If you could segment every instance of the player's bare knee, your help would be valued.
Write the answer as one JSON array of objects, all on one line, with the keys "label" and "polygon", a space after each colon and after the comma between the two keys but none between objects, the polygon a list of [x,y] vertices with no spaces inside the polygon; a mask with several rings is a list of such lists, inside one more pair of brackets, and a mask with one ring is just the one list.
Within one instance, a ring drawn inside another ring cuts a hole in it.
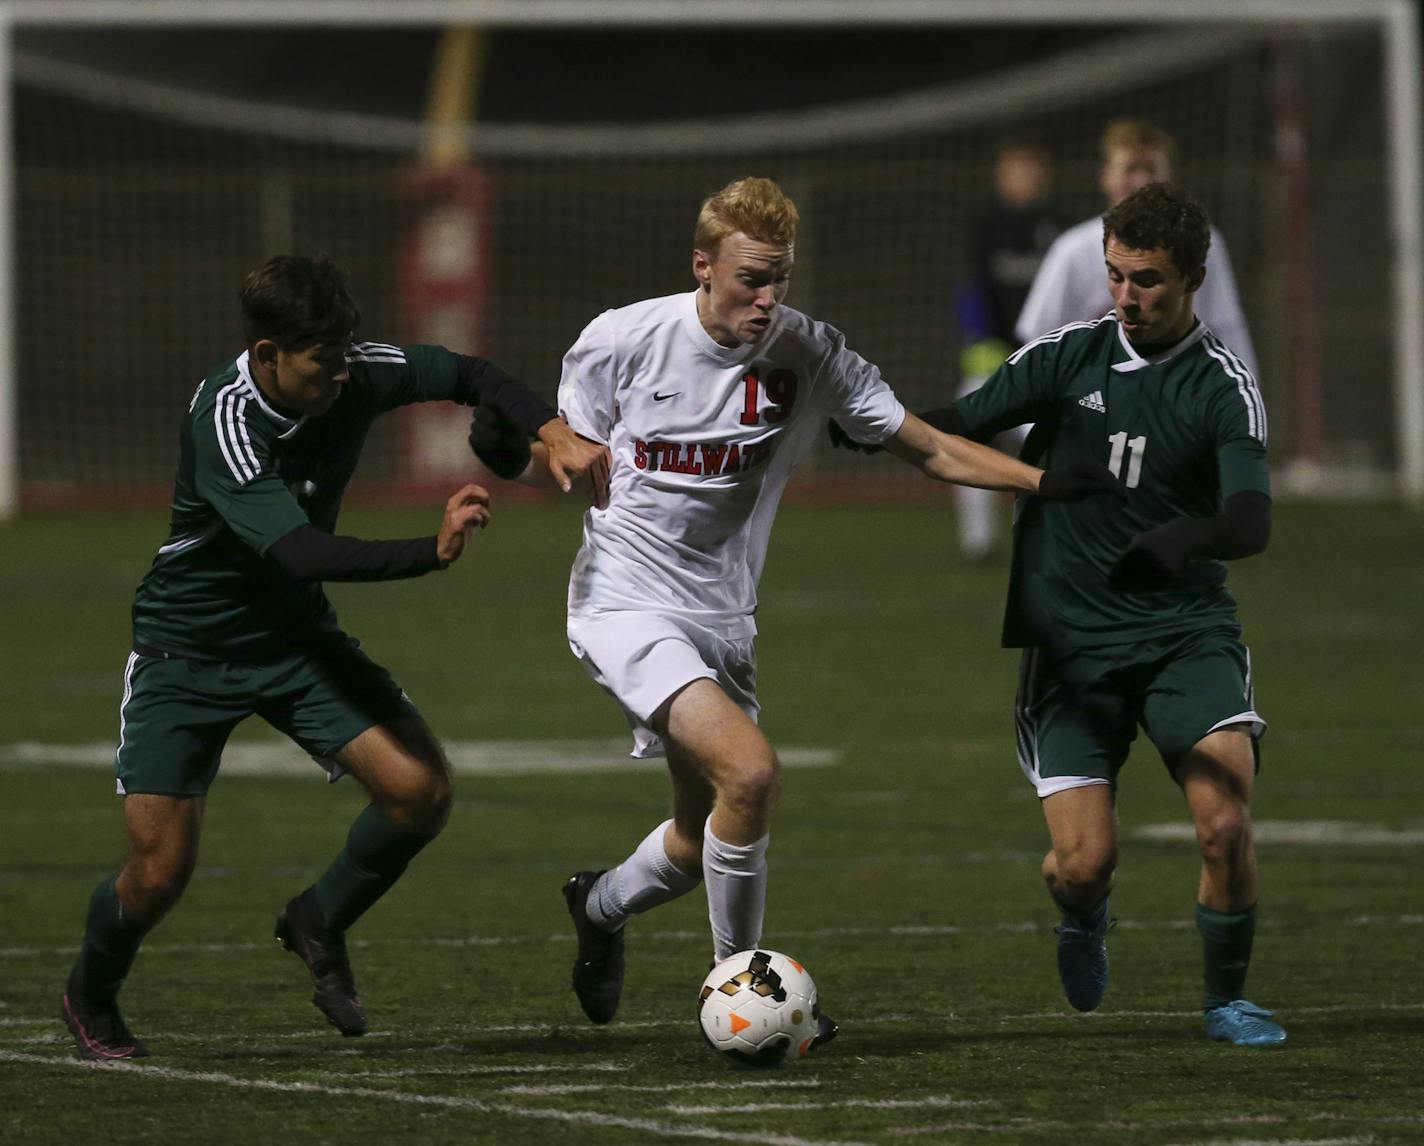
[{"label": "player's bare knee", "polygon": [[386,788],[378,801],[381,811],[392,821],[413,832],[433,837],[442,830],[448,818],[453,799],[453,788],[447,772],[424,771],[420,774],[408,776]]},{"label": "player's bare knee", "polygon": [[1116,847],[1100,844],[1085,844],[1056,851],[1054,866],[1056,879],[1063,884],[1076,890],[1086,890],[1107,889],[1111,884],[1117,861]]},{"label": "player's bare knee", "polygon": [[718,786],[718,797],[720,801],[744,810],[752,814],[764,814],[774,806],[780,791],[779,765],[773,753],[758,759],[743,763],[727,772]]},{"label": "player's bare knee", "polygon": [[453,802],[453,785],[448,772],[443,770],[433,776],[426,791],[422,809],[422,817],[426,825],[427,834],[434,836],[440,832],[448,821]]},{"label": "player's bare knee", "polygon": [[180,899],[192,874],[194,865],[191,859],[170,853],[145,853],[129,857],[116,883],[116,893],[125,915],[151,927],[157,924]]},{"label": "player's bare knee", "polygon": [[1210,864],[1229,867],[1234,865],[1250,845],[1250,824],[1249,817],[1244,808],[1232,805],[1220,808],[1196,820],[1196,832],[1200,850],[1204,860]]}]

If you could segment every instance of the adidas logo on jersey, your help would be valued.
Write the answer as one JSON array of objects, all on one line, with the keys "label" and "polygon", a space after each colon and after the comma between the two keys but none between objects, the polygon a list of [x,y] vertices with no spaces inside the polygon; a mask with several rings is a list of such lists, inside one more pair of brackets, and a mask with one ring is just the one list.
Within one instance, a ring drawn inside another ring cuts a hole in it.
[{"label": "adidas logo on jersey", "polygon": [[1106,409],[1101,390],[1099,390],[1079,399],[1079,405],[1100,413],[1106,413]]}]

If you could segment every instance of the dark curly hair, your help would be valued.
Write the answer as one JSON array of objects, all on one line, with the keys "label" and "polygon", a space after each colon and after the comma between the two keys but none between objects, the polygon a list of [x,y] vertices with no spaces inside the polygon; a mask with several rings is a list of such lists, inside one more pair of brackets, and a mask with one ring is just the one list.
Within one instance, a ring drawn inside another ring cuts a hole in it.
[{"label": "dark curly hair", "polygon": [[244,333],[249,348],[259,339],[269,339],[284,351],[300,351],[317,344],[346,343],[359,322],[360,310],[348,287],[346,274],[331,258],[283,255],[274,257],[246,276],[240,292]]},{"label": "dark curly hair", "polygon": [[1174,265],[1185,274],[1204,266],[1211,239],[1210,225],[1204,209],[1186,190],[1177,184],[1159,182],[1146,185],[1124,199],[1103,216],[1104,247],[1111,237],[1129,249],[1144,251],[1162,249],[1169,251]]}]

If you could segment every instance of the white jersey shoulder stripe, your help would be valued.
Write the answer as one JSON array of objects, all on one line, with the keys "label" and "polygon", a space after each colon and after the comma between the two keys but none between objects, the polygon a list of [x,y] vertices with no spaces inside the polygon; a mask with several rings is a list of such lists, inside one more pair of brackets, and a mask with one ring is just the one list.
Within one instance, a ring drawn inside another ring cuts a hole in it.
[{"label": "white jersey shoulder stripe", "polygon": [[1112,313],[1096,320],[1072,322],[1038,337],[1024,344],[1007,359],[1009,363],[1016,364],[1026,352],[1038,346],[1061,341],[1070,331],[1091,329],[1113,318]]},{"label": "white jersey shoulder stripe", "polygon": [[236,423],[242,449],[249,465],[254,472],[254,476],[261,472],[261,465],[258,461],[248,432],[247,417],[247,408],[251,400],[250,394],[243,394],[237,401],[237,416]]},{"label": "white jersey shoulder stripe", "polygon": [[256,478],[260,469],[252,453],[244,424],[239,434],[238,425],[245,420],[246,382],[240,377],[219,392],[214,409],[214,422],[218,443],[226,463],[240,485]]},{"label": "white jersey shoulder stripe", "polygon": [[1242,360],[1228,349],[1217,336],[1209,332],[1202,342],[1208,354],[1222,365],[1223,369],[1234,382],[1247,410],[1248,432],[1264,445],[1267,439],[1268,428],[1264,402],[1253,376]]},{"label": "white jersey shoulder stripe", "polygon": [[383,362],[401,364],[407,361],[405,353],[398,346],[372,342],[354,342],[345,357],[348,362]]}]

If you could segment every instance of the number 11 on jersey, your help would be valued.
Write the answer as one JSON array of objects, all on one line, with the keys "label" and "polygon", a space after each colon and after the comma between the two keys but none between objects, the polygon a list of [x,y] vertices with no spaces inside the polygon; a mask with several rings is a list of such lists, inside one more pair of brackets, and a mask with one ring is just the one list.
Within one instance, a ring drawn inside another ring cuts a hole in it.
[{"label": "number 11 on jersey", "polygon": [[[1112,447],[1108,467],[1117,476],[1122,480],[1125,487],[1130,489],[1138,486],[1140,480],[1143,457],[1145,453],[1146,437],[1141,435],[1130,439],[1124,431],[1110,435],[1108,439]],[[1122,469],[1125,452],[1128,456],[1127,473],[1123,474]]]}]

